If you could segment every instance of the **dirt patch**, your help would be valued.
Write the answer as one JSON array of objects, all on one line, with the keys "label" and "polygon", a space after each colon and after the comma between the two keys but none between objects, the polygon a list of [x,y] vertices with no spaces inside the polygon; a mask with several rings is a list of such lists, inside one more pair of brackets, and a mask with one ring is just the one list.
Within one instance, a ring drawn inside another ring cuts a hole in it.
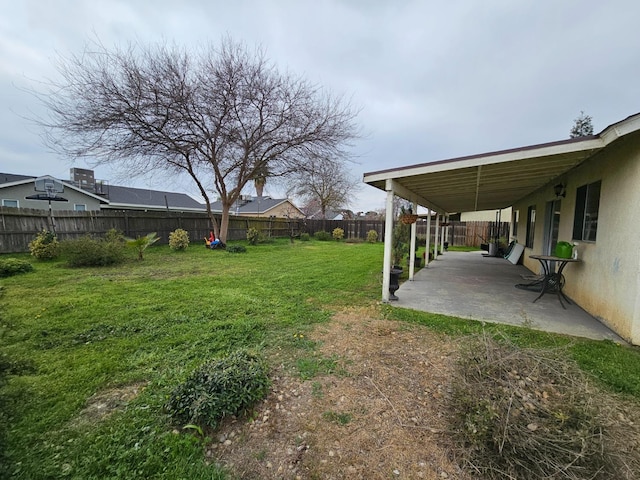
[{"label": "dirt patch", "polygon": [[136,384],[127,385],[100,392],[95,394],[88,399],[85,407],[76,418],[74,422],[77,425],[92,424],[103,420],[116,411],[123,410],[130,401],[137,397],[147,384],[145,383],[134,383]]},{"label": "dirt patch", "polygon": [[207,451],[208,460],[227,466],[240,479],[316,479],[466,478],[450,458],[446,418],[447,399],[450,392],[449,380],[458,354],[458,347],[455,342],[419,327],[381,319],[374,308],[348,310],[336,314],[331,322],[317,327],[310,337],[321,344],[315,353],[322,358],[337,360],[335,372],[302,381],[281,367],[276,371],[272,392],[256,411],[253,421],[230,421],[217,431],[215,440]]}]

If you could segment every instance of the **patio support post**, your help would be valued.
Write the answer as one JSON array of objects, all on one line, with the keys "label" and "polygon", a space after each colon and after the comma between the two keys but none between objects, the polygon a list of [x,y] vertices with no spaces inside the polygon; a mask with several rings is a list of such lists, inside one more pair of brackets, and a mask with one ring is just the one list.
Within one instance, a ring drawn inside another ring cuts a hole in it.
[{"label": "patio support post", "polygon": [[[414,276],[415,266],[416,239],[417,221],[411,224],[410,242],[409,265],[409,280],[412,281]],[[417,213],[417,204],[415,201],[413,204],[413,211]]]},{"label": "patio support post", "polygon": [[431,229],[431,212],[429,209],[427,217],[427,231],[426,235],[425,256],[425,267],[428,267],[429,263],[429,257]]},{"label": "patio support post", "polygon": [[447,233],[447,228],[448,227],[444,226],[447,222],[448,218],[447,219],[448,215],[443,215],[443,223],[440,240],[440,252],[444,253],[444,245],[445,237]]},{"label": "patio support post", "polygon": [[436,260],[438,256],[439,235],[440,226],[439,225],[440,221],[439,223],[440,214],[436,213],[435,237],[434,242],[434,260]]},{"label": "patio support post", "polygon": [[389,288],[392,257],[393,229],[393,201],[394,197],[393,180],[387,178],[385,188],[387,192],[385,214],[385,234],[384,243],[383,266],[382,293],[382,301],[388,304],[390,295]]}]

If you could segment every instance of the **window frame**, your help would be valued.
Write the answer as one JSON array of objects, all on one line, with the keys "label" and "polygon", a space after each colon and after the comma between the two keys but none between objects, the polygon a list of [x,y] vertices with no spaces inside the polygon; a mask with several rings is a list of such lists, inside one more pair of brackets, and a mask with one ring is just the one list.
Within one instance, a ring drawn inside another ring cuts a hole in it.
[{"label": "window frame", "polygon": [[536,212],[536,205],[530,205],[527,209],[527,220],[526,237],[526,241],[525,246],[528,248],[533,248],[534,244],[535,234]]},{"label": "window frame", "polygon": [[[19,206],[19,200],[15,199],[2,199],[2,203],[1,201],[3,207],[17,208],[21,208]],[[6,202],[15,202],[15,205],[7,205]]]},{"label": "window frame", "polygon": [[576,195],[572,239],[578,241],[592,243],[596,243],[600,200],[601,196],[601,180],[582,185],[576,189]]},{"label": "window frame", "polygon": [[[87,211],[87,205],[85,204],[74,204],[74,211]],[[83,207],[81,209],[77,208],[79,207]]]}]

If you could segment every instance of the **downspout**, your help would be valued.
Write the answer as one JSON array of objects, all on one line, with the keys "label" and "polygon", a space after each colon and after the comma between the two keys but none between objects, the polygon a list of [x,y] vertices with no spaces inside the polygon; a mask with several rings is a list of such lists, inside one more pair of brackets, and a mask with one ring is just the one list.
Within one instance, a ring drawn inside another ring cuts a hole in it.
[{"label": "downspout", "polygon": [[393,229],[393,201],[394,195],[393,184],[393,180],[387,178],[385,188],[387,192],[385,214],[385,234],[384,243],[383,266],[382,295],[382,299],[383,303],[388,303],[390,295],[389,288],[392,257]]},{"label": "downspout", "polygon": [[[417,222],[411,223],[411,230],[409,260],[409,280],[413,281],[414,274],[415,268],[415,260],[416,242],[416,238]],[[417,213],[417,203],[413,202],[413,211]]]}]

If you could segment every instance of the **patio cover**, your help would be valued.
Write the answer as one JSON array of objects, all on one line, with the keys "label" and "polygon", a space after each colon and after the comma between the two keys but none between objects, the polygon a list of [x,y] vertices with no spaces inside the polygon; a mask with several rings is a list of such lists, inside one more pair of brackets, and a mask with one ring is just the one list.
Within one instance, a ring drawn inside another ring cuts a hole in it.
[{"label": "patio cover", "polygon": [[[392,210],[393,195],[398,196],[443,215],[454,213],[508,208],[533,192],[553,182],[621,137],[640,129],[640,112],[607,127],[599,134],[561,141],[407,166],[367,173],[362,178],[365,183],[387,192],[383,297],[383,301],[389,301],[388,275],[391,265],[391,237],[393,225]],[[415,256],[415,229],[412,228],[410,260]],[[410,278],[413,278],[413,260],[410,266]]]}]

